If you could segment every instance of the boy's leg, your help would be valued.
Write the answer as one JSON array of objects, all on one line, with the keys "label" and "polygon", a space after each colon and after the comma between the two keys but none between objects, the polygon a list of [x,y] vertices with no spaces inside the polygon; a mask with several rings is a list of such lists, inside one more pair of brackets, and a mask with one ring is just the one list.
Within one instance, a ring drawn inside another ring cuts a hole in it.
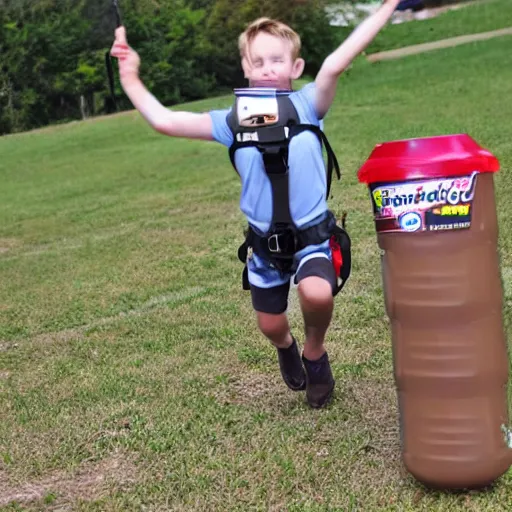
[{"label": "boy's leg", "polygon": [[261,288],[251,285],[251,293],[253,305],[257,315],[258,326],[261,331],[270,341],[276,347],[277,351],[280,369],[283,379],[289,388],[295,391],[306,389],[306,378],[298,347],[296,342],[291,334],[286,313],[289,289],[289,281],[287,283],[270,288]]},{"label": "boy's leg", "polygon": [[335,384],[324,343],[325,336],[332,317],[333,307],[333,291],[336,284],[336,276],[331,261],[325,257],[314,257],[303,264],[297,273],[298,292],[305,325],[306,338],[304,348],[303,357],[307,378],[307,397],[309,404],[313,407],[321,407],[327,403],[332,394]]},{"label": "boy's leg", "polygon": [[306,338],[304,348],[304,356],[310,360],[318,360],[326,351],[324,345],[325,335],[332,319],[333,305],[333,290],[336,285],[336,276],[331,261],[324,257],[317,257],[307,261],[299,270],[297,274],[298,292],[305,325]]}]

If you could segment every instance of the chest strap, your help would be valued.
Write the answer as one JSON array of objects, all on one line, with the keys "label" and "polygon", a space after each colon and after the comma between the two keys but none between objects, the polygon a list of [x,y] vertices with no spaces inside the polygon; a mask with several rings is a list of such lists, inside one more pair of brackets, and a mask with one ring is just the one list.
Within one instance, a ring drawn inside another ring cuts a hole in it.
[{"label": "chest strap", "polygon": [[310,124],[297,124],[287,127],[267,127],[259,132],[259,141],[252,140],[240,141],[235,140],[229,149],[229,155],[232,165],[236,171],[235,158],[235,154],[238,149],[246,147],[254,147],[258,149],[262,155],[266,171],[270,178],[270,174],[282,174],[288,170],[288,149],[291,138],[305,131],[311,131],[317,136],[320,142],[325,148],[327,155],[327,183],[326,198],[329,198],[333,174],[334,171],[338,180],[341,179],[341,174],[339,164],[336,156],[325,134],[318,126]]}]

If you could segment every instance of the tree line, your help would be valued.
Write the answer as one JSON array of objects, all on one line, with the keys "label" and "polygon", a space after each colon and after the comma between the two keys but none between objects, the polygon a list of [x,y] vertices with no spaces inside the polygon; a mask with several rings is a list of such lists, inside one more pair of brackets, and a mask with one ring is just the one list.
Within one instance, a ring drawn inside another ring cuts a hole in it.
[{"label": "tree line", "polygon": [[[110,96],[104,57],[114,41],[115,18],[111,0],[0,0],[0,135],[112,112],[113,106]],[[141,77],[149,89],[166,105],[204,98],[244,85],[236,39],[248,22],[260,16],[274,17],[291,25],[302,36],[304,57],[307,63],[306,73],[315,74],[325,57],[339,41],[340,34],[330,26],[325,7],[329,0],[119,0],[123,22],[127,29],[128,40],[141,56]],[[116,79],[116,97],[119,110],[131,108]]]}]

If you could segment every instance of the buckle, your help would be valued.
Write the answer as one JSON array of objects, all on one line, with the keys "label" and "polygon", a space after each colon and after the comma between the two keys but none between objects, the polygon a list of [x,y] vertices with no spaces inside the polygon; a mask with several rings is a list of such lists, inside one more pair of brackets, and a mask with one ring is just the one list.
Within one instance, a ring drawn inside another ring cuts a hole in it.
[{"label": "buckle", "polygon": [[277,232],[267,237],[266,241],[269,252],[275,254],[282,254],[286,256],[291,256],[296,252],[297,246],[297,242],[295,234],[290,229],[285,229],[285,230]]},{"label": "buckle", "polygon": [[267,242],[269,251],[273,253],[280,253],[282,252],[281,248],[279,244],[279,234],[275,234],[268,237]]}]

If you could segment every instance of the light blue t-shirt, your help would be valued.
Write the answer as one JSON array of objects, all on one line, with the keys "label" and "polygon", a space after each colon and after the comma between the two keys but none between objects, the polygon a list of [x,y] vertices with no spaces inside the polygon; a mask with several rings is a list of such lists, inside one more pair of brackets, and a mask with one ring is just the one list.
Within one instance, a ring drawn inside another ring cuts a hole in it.
[{"label": "light blue t-shirt", "polygon": [[[290,209],[293,220],[298,227],[302,227],[321,217],[327,211],[326,192],[326,174],[320,142],[314,132],[306,131],[294,136],[291,140],[289,150],[289,183]],[[235,154],[235,164],[241,178],[242,186],[240,207],[250,224],[262,233],[268,231],[272,217],[272,191],[270,182],[265,172],[262,156],[255,147],[239,148]],[[298,113],[300,122],[323,127],[315,111],[315,83],[310,83],[298,91],[290,93],[289,97]],[[233,135],[226,120],[231,109],[210,111],[213,127],[213,139],[229,148],[233,141]]]}]

